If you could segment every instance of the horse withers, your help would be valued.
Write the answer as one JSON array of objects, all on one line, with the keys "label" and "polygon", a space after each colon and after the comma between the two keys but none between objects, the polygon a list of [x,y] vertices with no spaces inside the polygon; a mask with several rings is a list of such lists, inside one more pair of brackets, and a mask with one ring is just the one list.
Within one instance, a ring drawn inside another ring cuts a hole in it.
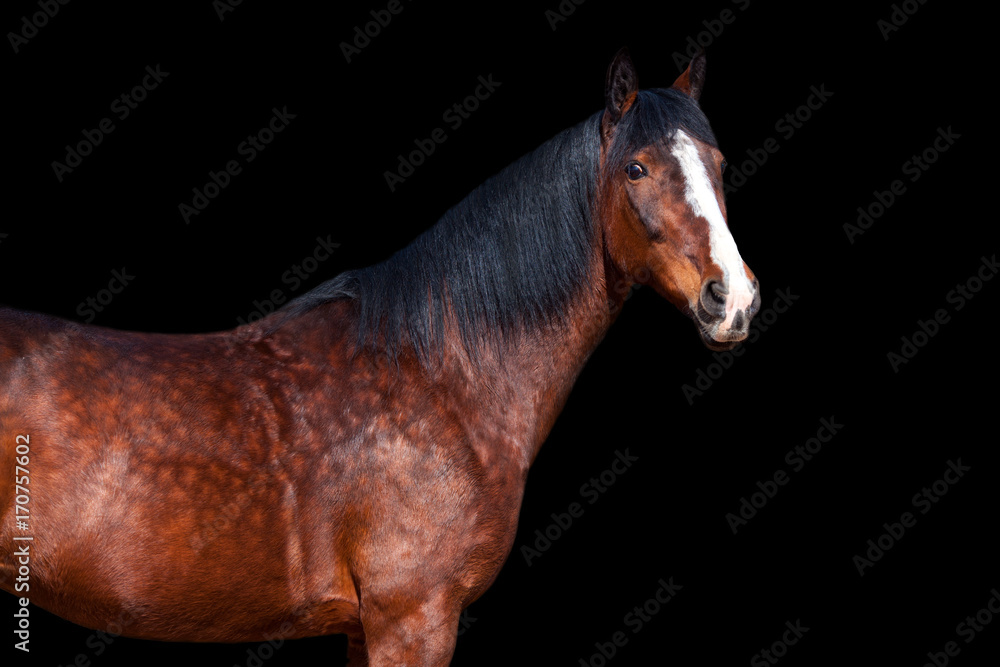
[{"label": "horse withers", "polygon": [[[623,50],[608,69],[605,108],[493,175],[411,244],[381,264],[341,274],[258,322],[225,332],[185,335],[124,332],[3,308],[0,315],[0,586],[62,617],[93,629],[118,628],[128,637],[191,642],[237,642],[348,633],[351,664],[447,666],[453,654],[461,611],[490,586],[512,548],[527,473],[587,359],[620,311],[632,284],[648,284],[692,319],[705,346],[726,350],[745,338],[760,301],[757,279],[743,261],[727,226],[722,180],[724,160],[698,102],[706,67],[700,53],[669,89],[639,90],[630,57]],[[15,552],[27,543],[31,553],[30,591],[14,591]]]}]

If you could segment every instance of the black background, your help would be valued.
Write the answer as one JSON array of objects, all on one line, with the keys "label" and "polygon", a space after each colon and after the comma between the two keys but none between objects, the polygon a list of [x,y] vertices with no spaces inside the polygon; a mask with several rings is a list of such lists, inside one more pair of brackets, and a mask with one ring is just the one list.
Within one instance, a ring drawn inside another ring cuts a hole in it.
[{"label": "black background", "polygon": [[[95,324],[131,330],[191,332],[231,328],[277,288],[293,297],[346,269],[372,264],[402,247],[477,184],[522,154],[602,107],[605,70],[618,47],[629,46],[643,87],[670,85],[690,38],[708,45],[708,79],[701,103],[735,172],[771,136],[780,146],[728,200],[730,225],[742,254],[762,282],[765,310],[783,288],[798,297],[720,376],[689,322],[649,290],[638,290],[590,362],[529,476],[515,549],[492,588],[468,610],[453,665],[603,665],[596,648],[621,630],[628,640],[606,664],[766,664],[754,655],[781,639],[787,620],[809,628],[780,664],[923,664],[952,640],[962,649],[953,664],[988,664],[1000,653],[1000,621],[994,620],[968,644],[955,626],[984,607],[1000,577],[995,550],[997,469],[993,464],[997,281],[989,282],[959,311],[946,295],[997,252],[984,147],[989,132],[970,113],[985,102],[970,49],[988,19],[944,2],[907,3],[913,14],[886,38],[878,25],[895,11],[889,2],[844,10],[839,3],[630,3],[588,0],[552,28],[545,12],[560,4],[409,2],[348,64],[340,46],[387,3],[269,3],[247,0],[221,18],[212,3],[69,3],[16,52],[5,39],[5,212],[0,229],[0,302],[81,321],[80,303],[107,287],[114,269],[135,277],[94,319]],[[192,645],[117,639],[98,657],[86,642],[93,633],[32,607],[31,656],[10,648],[14,598],[3,596],[1,630],[14,664],[69,665],[80,652],[95,665],[133,665],[156,659],[242,666],[259,645]],[[339,636],[287,642],[265,665],[343,664],[347,640]],[[241,159],[242,172],[187,225],[177,208],[231,159]],[[449,137],[391,193],[382,174],[439,126]],[[852,560],[907,510],[917,522],[861,577]],[[781,468],[791,479],[734,535],[725,518]],[[116,128],[60,183],[51,166],[107,116]],[[886,358],[940,308],[951,318],[897,373]],[[843,228],[898,178],[906,188],[865,233],[850,243]],[[481,74],[502,84],[457,130],[442,122],[442,112],[472,93]],[[169,74],[126,119],[115,118],[110,104],[157,65]],[[585,510],[529,567],[520,551],[575,501]],[[236,147],[284,107],[296,117],[250,164]],[[924,515],[910,501],[958,459],[971,469]],[[816,434],[822,417],[844,426],[798,473],[784,454]],[[636,633],[624,618],[670,578],[683,588]],[[579,490],[626,450],[639,459],[590,505]],[[341,245],[294,291],[282,274],[314,251],[319,236]],[[932,145],[940,127],[960,136],[914,183],[902,164]],[[811,85],[833,93],[789,138],[775,124],[809,100]],[[5,3],[3,32],[20,31],[37,4]],[[690,405],[681,388],[711,370],[718,378]]]}]

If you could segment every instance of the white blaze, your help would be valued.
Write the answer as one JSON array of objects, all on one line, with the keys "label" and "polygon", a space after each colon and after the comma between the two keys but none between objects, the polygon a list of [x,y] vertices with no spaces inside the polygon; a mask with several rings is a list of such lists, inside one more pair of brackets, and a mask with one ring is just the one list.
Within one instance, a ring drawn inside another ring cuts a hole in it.
[{"label": "white blaze", "polygon": [[693,213],[708,221],[711,258],[723,271],[723,284],[728,291],[726,299],[726,313],[724,321],[718,329],[723,332],[729,328],[736,313],[744,310],[750,306],[753,300],[753,287],[744,267],[744,263],[721,211],[706,168],[692,139],[684,131],[677,129],[671,152],[678,161],[685,177],[685,197]]}]

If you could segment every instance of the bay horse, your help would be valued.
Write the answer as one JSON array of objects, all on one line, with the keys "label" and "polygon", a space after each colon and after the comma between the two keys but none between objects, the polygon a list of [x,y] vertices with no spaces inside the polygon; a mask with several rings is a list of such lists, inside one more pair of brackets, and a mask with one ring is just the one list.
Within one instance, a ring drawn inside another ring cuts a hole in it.
[{"label": "bay horse", "polygon": [[[351,664],[382,666],[447,666],[453,655],[461,612],[490,586],[511,551],[528,470],[590,354],[616,318],[632,285],[647,284],[689,316],[707,347],[726,350],[745,338],[760,301],[758,281],[742,259],[728,228],[722,181],[723,157],[698,102],[705,75],[705,55],[698,54],[670,88],[639,90],[632,60],[623,49],[607,71],[604,108],[489,178],[406,248],[378,265],[342,273],[265,318],[230,331],[185,335],[124,332],[0,307],[0,576],[3,588],[74,623],[138,638],[191,642],[248,642],[347,633]],[[18,553],[30,552],[30,589],[16,584]]]}]

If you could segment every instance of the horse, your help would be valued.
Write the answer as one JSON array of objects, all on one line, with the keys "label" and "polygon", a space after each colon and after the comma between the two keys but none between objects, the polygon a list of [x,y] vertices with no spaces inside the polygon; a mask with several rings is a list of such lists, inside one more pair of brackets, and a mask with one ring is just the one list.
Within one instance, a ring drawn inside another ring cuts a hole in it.
[{"label": "horse", "polygon": [[744,340],[760,302],[759,282],[740,255],[728,227],[722,177],[725,161],[698,101],[705,79],[705,54],[699,53],[669,88],[639,89],[632,59],[624,49],[612,59],[605,82],[605,107],[490,177],[409,245],[379,264],[343,272],[260,320],[227,331],[193,334],[126,332],[3,307],[0,311],[0,569],[3,589],[76,624],[136,638],[186,642],[253,642],[346,633],[352,666],[447,666],[455,648],[461,612],[491,585],[512,549],[527,474],[588,358],[619,314],[632,287],[647,284],[689,317],[707,348],[724,351]]}]

